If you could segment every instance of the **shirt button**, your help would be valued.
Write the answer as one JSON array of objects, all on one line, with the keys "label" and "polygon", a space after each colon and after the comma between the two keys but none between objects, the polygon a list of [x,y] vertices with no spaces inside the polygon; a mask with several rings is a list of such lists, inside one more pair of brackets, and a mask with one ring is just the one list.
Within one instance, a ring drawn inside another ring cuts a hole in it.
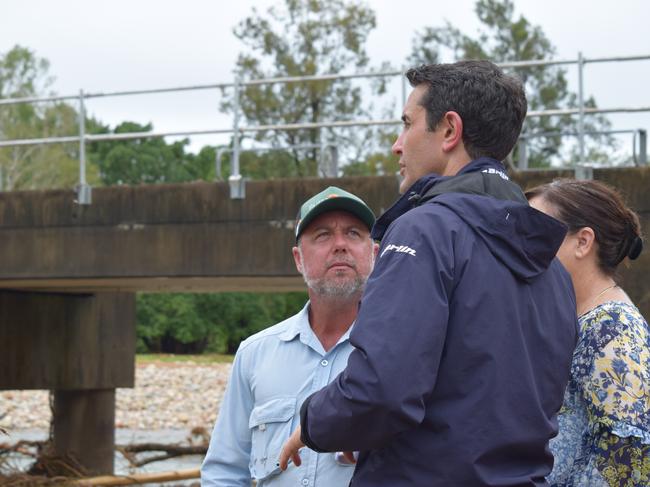
[{"label": "shirt button", "polygon": [[[322,366],[327,366],[329,362],[327,361],[329,360],[324,359],[320,362]],[[305,483],[304,485],[306,485]]]},{"label": "shirt button", "polygon": [[302,484],[302,485],[306,486],[309,485],[309,479],[305,478],[303,478],[301,482]]}]

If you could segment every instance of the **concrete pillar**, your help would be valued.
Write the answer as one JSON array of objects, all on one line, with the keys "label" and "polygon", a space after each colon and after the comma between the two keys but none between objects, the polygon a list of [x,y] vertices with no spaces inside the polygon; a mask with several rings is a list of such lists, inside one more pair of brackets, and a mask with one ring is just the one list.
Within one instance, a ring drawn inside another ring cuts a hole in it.
[{"label": "concrete pillar", "polygon": [[62,390],[54,391],[54,403],[52,420],[54,443],[54,451],[57,456],[70,456],[79,462],[91,475],[112,474],[114,466],[115,428],[115,389],[101,389],[99,390]]}]

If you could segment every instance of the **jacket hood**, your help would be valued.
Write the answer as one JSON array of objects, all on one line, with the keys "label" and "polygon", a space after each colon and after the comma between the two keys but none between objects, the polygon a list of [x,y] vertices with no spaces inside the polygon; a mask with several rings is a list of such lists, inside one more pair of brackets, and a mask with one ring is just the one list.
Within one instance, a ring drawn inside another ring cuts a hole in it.
[{"label": "jacket hood", "polygon": [[547,269],[555,256],[566,234],[567,228],[563,223],[525,204],[497,199],[489,196],[480,196],[457,193],[447,193],[439,196],[427,203],[441,205],[453,212],[469,226],[483,241],[493,255],[521,279],[529,280],[539,275]]},{"label": "jacket hood", "polygon": [[[566,234],[567,228],[564,224],[549,216],[530,207],[527,203],[520,189],[510,182],[500,162],[489,158],[481,158],[471,162],[456,175],[444,177],[436,174],[429,174],[419,179],[377,221],[372,233],[374,239],[380,240],[392,222],[400,216],[420,204],[437,187],[448,186],[452,188],[422,203],[423,208],[429,205],[442,205],[454,213],[478,234],[493,255],[507,267],[519,278],[529,280],[546,270],[555,256]],[[491,183],[482,191],[466,191],[463,184],[454,184],[461,176],[477,172],[484,173]],[[516,201],[503,195],[514,187],[516,191]],[[507,185],[507,191],[500,191]]]}]

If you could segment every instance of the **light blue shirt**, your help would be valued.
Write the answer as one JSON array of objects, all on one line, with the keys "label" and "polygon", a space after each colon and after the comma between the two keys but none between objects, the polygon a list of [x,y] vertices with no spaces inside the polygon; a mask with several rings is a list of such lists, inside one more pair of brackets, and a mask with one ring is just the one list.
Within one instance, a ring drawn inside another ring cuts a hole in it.
[{"label": "light blue shirt", "polygon": [[201,468],[201,486],[238,487],[250,487],[252,478],[256,480],[258,487],[297,487],[301,486],[320,487],[347,487],[354,470],[353,466],[336,463],[333,453],[318,454],[306,448],[301,450],[302,465],[297,467],[291,463],[286,471],[281,472],[278,465],[280,451],[283,445],[300,422],[299,414],[302,403],[306,398],[333,380],[346,366],[348,357],[353,348],[349,342],[349,329],[330,351],[326,352],[309,325],[308,302],[299,313],[286,320],[248,338],[241,344],[235,357],[230,378],[211,439],[208,451]]}]

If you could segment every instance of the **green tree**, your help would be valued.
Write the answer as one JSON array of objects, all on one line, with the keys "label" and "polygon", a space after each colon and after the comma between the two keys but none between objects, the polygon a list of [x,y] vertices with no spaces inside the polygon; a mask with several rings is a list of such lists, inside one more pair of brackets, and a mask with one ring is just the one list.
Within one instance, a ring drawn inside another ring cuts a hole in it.
[{"label": "green tree", "polygon": [[[237,57],[237,71],[243,79],[252,79],[337,73],[367,67],[368,61],[365,46],[368,35],[375,26],[375,13],[364,3],[341,0],[286,0],[262,14],[254,8],[251,15],[236,26],[233,34],[245,44],[245,50]],[[358,118],[369,113],[362,105],[362,90],[348,79],[309,82],[268,84],[247,86],[241,92],[240,107],[244,123],[252,125],[315,123],[330,120],[348,120]],[[321,136],[337,142],[342,147],[351,147],[360,142],[358,128],[319,131],[315,129],[285,131],[271,130],[257,133],[255,139],[274,147],[282,147],[308,144],[319,145]],[[313,149],[307,154],[298,150],[260,156],[250,155],[249,159],[270,160],[275,168],[282,171],[283,176],[316,176],[317,150]],[[223,108],[230,111],[233,107],[231,91],[223,91],[226,98]],[[291,170],[286,166],[289,160],[294,164]],[[260,172],[265,175],[272,171],[265,169]]]},{"label": "green tree", "polygon": [[[384,175],[395,174],[398,170],[398,163],[399,157],[395,155],[389,150],[383,149],[369,154],[363,159],[359,161],[350,163],[342,168],[343,176],[363,176]],[[378,130],[379,146],[384,148],[391,147],[397,138],[398,134],[391,130]]]},{"label": "green tree", "polygon": [[[240,171],[246,178],[255,179],[268,179],[300,177],[300,171],[305,171],[309,175],[315,175],[317,170],[313,152],[304,150],[289,151],[279,149],[259,152],[251,151],[242,151],[239,157]],[[220,179],[227,180],[231,173],[232,151],[222,153]]]},{"label": "green tree", "polygon": [[203,146],[197,154],[190,153],[186,154],[187,162],[185,168],[190,180],[214,181],[216,178],[215,170],[216,148],[212,146]]},{"label": "green tree", "polygon": [[192,353],[203,351],[209,343],[215,342],[220,349],[223,341],[219,336],[212,336],[209,322],[198,312],[194,300],[194,295],[176,294],[150,294],[138,296],[136,309],[137,313],[137,334],[139,351],[150,351],[174,353]]},{"label": "green tree", "polygon": [[[534,60],[549,60],[555,58],[556,50],[539,25],[532,25],[523,15],[516,16],[513,0],[477,0],[474,9],[481,24],[477,37],[470,37],[448,22],[442,27],[427,27],[415,35],[409,60],[413,65],[440,61],[443,54],[450,54],[455,59],[489,59],[495,62]],[[525,83],[530,111],[561,108],[578,107],[577,95],[568,89],[565,69],[558,66],[537,66],[514,69]],[[567,153],[565,141],[574,139],[548,135],[529,139],[528,146],[529,166],[534,167],[548,167],[552,161],[577,162],[580,156],[574,143]],[[565,115],[556,117],[528,117],[524,125],[524,134],[538,134],[563,131],[577,132],[578,120],[576,116]],[[609,136],[590,137],[586,148],[587,160],[601,162],[607,160],[608,154],[602,151],[601,147],[611,147],[615,141]],[[605,117],[597,115],[585,116],[585,130],[590,131],[606,130],[611,126]],[[584,101],[587,107],[596,107],[595,100],[591,97]]]},{"label": "green tree", "polygon": [[[201,169],[195,166],[196,161],[201,161],[203,170],[208,169],[204,163],[206,151],[197,156],[188,154],[184,151],[190,140],[186,139],[168,144],[163,138],[144,138],[93,142],[88,145],[89,156],[99,169],[101,181],[104,185],[127,184],[143,184],[182,182],[202,178]],[[119,124],[112,130],[108,127],[98,123],[88,129],[90,133],[109,133],[120,134],[136,132],[150,132],[153,128],[152,124],[143,125],[133,122],[126,121]]]},{"label": "green tree", "polygon": [[[48,188],[57,187],[73,187],[78,181],[78,164],[79,144],[31,145],[0,148],[0,158],[1,186],[3,190]],[[73,135],[78,133],[78,121],[77,112],[71,105],[61,102],[51,103],[24,103],[13,105],[0,105],[0,139],[8,140]],[[47,60],[39,57],[30,49],[15,45],[11,50],[0,56],[0,98],[16,98],[44,96],[52,80],[48,74],[49,64]],[[96,168],[88,166],[87,171],[88,181],[95,182],[97,174]]]},{"label": "green tree", "polygon": [[254,293],[222,293],[218,294],[143,294],[138,296],[137,305],[137,325],[138,351],[145,351],[175,353],[199,353],[205,351],[234,353],[242,340],[254,333],[286,318],[301,309],[307,298],[305,293],[260,294]]}]

